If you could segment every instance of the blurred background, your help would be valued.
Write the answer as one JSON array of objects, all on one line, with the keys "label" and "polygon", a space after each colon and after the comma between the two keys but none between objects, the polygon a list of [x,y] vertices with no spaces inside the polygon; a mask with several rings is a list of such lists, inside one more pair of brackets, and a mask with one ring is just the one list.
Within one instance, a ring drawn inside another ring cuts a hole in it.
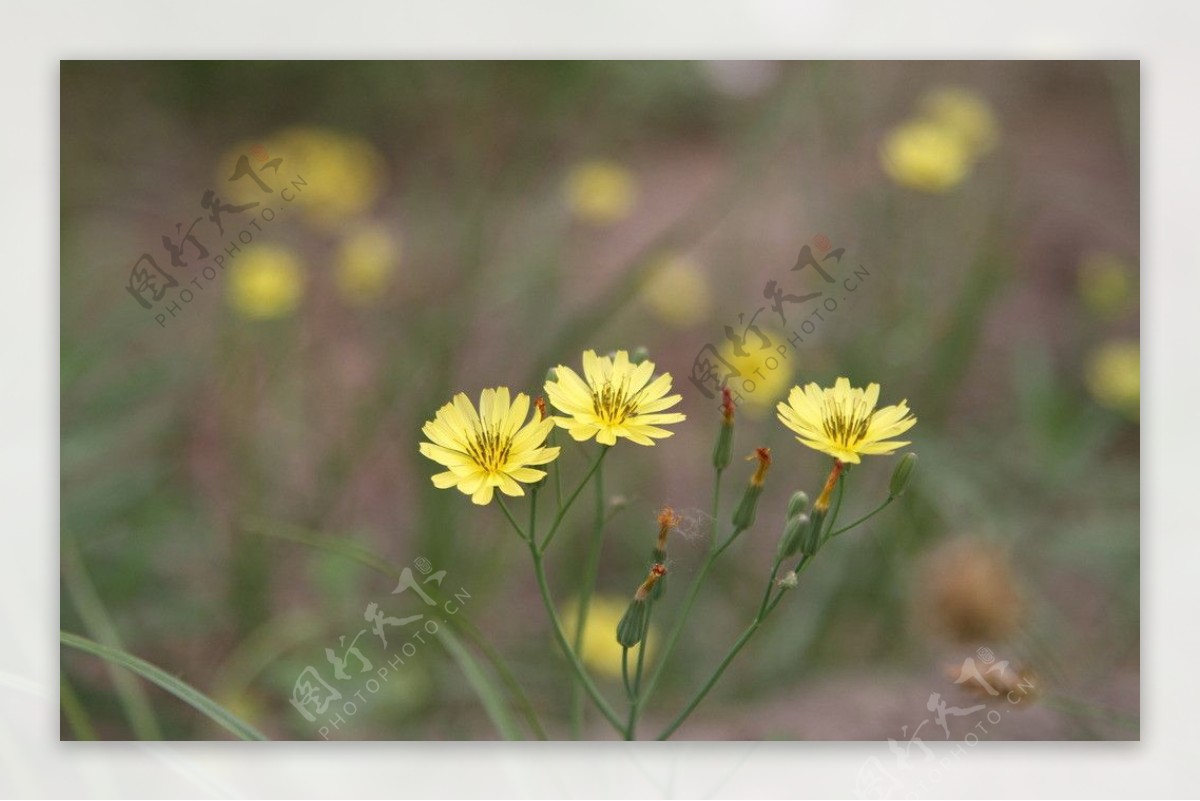
[{"label": "blurred background", "polygon": [[[702,62],[177,62],[63,63],[61,89],[61,626],[141,656],[197,687],[275,739],[487,739],[506,735],[473,691],[482,680],[503,687],[524,738],[531,708],[551,739],[571,736],[571,680],[550,636],[526,552],[497,510],[429,483],[438,467],[417,453],[421,424],[455,393],[500,385],[538,395],[548,366],[579,363],[581,350],[646,347],[660,369],[672,372],[688,420],[652,449],[623,443],[607,458],[606,535],[584,655],[614,704],[622,696],[614,624],[643,575],[663,504],[685,518],[670,548],[671,587],[657,620],[667,622],[705,553],[718,406],[696,366],[701,358],[742,373],[734,453],[722,505],[729,514],[752,467],[737,458],[764,444],[776,454],[755,526],[717,563],[641,729],[649,736],[676,715],[754,614],[794,489],[819,492],[828,459],[796,444],[771,411],[793,383],[880,382],[884,405],[907,399],[920,421],[910,434],[920,461],[910,490],[884,513],[827,547],[676,738],[961,740],[988,712],[935,719],[934,695],[957,709],[994,708],[984,739],[1137,739],[1139,735],[1139,70],[1137,62],[890,63]],[[209,739],[227,734],[174,697],[82,653],[62,652],[62,738]],[[394,627],[384,648],[365,609],[399,617],[421,613],[419,597],[392,594],[402,568],[443,571],[442,596],[465,592],[452,646],[419,643],[374,691],[360,689],[409,639]],[[593,511],[584,495],[547,557],[559,605],[577,597]],[[1037,690],[1017,707],[954,679],[966,658],[1009,669]],[[843,519],[859,517],[885,498],[893,457],[868,459],[855,472]],[[291,704],[310,669],[346,696],[321,714]],[[564,447],[565,475],[581,476],[589,454]],[[602,718],[587,714],[582,736],[613,737]],[[359,689],[365,696],[335,729],[328,722]],[[795,266],[806,245],[820,269]]]}]

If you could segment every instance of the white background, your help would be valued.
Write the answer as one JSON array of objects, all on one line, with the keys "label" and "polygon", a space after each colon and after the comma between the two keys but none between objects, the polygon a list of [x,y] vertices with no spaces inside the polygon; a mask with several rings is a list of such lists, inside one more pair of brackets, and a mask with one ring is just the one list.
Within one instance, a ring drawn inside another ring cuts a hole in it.
[{"label": "white background", "polygon": [[1143,710],[1142,743],[984,743],[927,770],[925,787],[910,779],[902,792],[931,797],[1046,797],[1195,796],[1200,790],[1196,764],[1200,626],[1196,624],[1200,535],[1196,511],[1197,403],[1197,190],[1199,151],[1196,57],[1200,3],[1005,2],[968,7],[964,2],[727,2],[710,11],[700,2],[540,2],[326,3],[110,2],[5,4],[0,27],[0,220],[2,228],[4,390],[0,394],[0,474],[4,496],[0,577],[0,794],[22,796],[193,797],[225,796],[756,797],[855,796],[860,769],[871,756],[893,763],[885,744],[551,744],[275,743],[87,744],[58,742],[58,59],[63,58],[429,58],[506,57],[679,58],[1133,58],[1142,60],[1143,167]]}]

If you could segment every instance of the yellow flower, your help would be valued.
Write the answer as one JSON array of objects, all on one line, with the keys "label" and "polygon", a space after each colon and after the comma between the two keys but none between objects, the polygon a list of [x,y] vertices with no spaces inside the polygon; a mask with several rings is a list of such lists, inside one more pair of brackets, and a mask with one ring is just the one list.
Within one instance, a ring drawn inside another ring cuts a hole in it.
[{"label": "yellow flower", "polygon": [[579,165],[569,173],[566,183],[567,202],[572,212],[585,221],[600,224],[616,222],[628,216],[632,210],[637,196],[636,182],[632,174],[625,168],[617,163],[605,161],[590,161]]},{"label": "yellow flower", "polygon": [[864,389],[851,387],[848,378],[839,377],[832,388],[821,388],[814,382],[804,388],[792,387],[787,402],[777,405],[779,420],[798,435],[797,440],[806,446],[828,454],[845,463],[860,463],[860,455],[886,455],[910,443],[888,439],[910,429],[916,422],[904,400],[896,405],[876,409],[879,395],[879,385],[873,382]]},{"label": "yellow flower", "polygon": [[[291,207],[302,210],[311,222],[323,228],[333,228],[370,207],[382,193],[385,161],[371,144],[358,137],[327,129],[307,127],[285,129],[257,143],[241,143],[223,156],[219,165],[217,194],[224,200],[238,204],[257,202],[272,206],[284,216]],[[241,155],[247,155],[251,174],[272,190],[265,193],[252,177],[242,176],[234,181],[228,181]],[[298,176],[305,184],[292,187]],[[289,200],[285,201],[280,189],[286,189]]]},{"label": "yellow flower", "polygon": [[280,246],[263,244],[247,247],[233,262],[228,269],[228,297],[233,308],[244,317],[255,320],[263,320],[283,317],[293,312],[299,304],[304,284],[302,269],[296,256],[289,250]]},{"label": "yellow flower", "polygon": [[1129,271],[1121,260],[1110,252],[1094,252],[1085,256],[1080,266],[1077,278],[1079,292],[1086,306],[1099,316],[1106,317],[1115,316],[1127,307],[1132,297],[1132,279]]},{"label": "yellow flower", "polygon": [[670,391],[672,379],[668,372],[652,380],[655,364],[647,360],[636,366],[631,363],[626,350],[617,351],[614,357],[598,357],[593,350],[583,352],[583,369],[586,382],[570,368],[563,365],[557,366],[555,379],[546,382],[545,389],[552,404],[560,411],[570,416],[552,418],[561,427],[566,429],[577,442],[595,437],[598,444],[613,445],[620,436],[642,445],[653,445],[653,439],[668,437],[673,433],[657,426],[683,421],[686,416],[680,413],[661,413],[681,401],[681,395],[665,395]]},{"label": "yellow flower", "polygon": [[972,157],[971,151],[960,134],[947,126],[924,120],[912,120],[897,126],[886,137],[880,151],[881,163],[886,172],[899,184],[926,192],[944,192],[961,183],[970,169]]},{"label": "yellow flower", "polygon": [[[614,679],[621,676],[622,648],[615,637],[615,633],[628,604],[628,599],[621,599],[605,596],[592,596],[588,606],[588,615],[584,626],[580,655],[583,662],[591,671]],[[564,605],[562,619],[566,636],[569,642],[574,642],[578,611],[578,601],[571,601]],[[653,634],[655,630],[652,624],[646,640],[646,659],[653,658],[655,642]],[[632,672],[634,655],[631,651],[630,667]]]},{"label": "yellow flower", "polygon": [[990,105],[978,93],[959,87],[944,87],[927,92],[918,104],[925,119],[943,126],[959,135],[975,157],[993,149],[998,141],[998,126]]},{"label": "yellow flower", "polygon": [[[790,366],[774,347],[761,348],[757,339],[752,335],[747,338],[743,349],[744,357],[738,354],[729,339],[721,347],[720,356],[737,370],[741,377],[730,378],[730,386],[738,395],[739,408],[744,410],[753,418],[760,418],[782,398],[791,384],[792,375]],[[786,341],[786,335],[773,329],[768,329],[767,334],[773,343]]]},{"label": "yellow flower", "polygon": [[361,225],[341,242],[335,260],[335,283],[339,292],[347,301],[357,304],[370,303],[383,294],[395,270],[399,257],[399,242],[385,227],[374,225]]},{"label": "yellow flower", "polygon": [[477,411],[465,394],[459,392],[452,401],[439,409],[434,419],[426,422],[421,430],[430,441],[420,443],[420,452],[449,470],[432,476],[433,485],[441,489],[456,487],[478,505],[486,505],[491,501],[495,487],[508,496],[522,496],[525,492],[518,482],[530,483],[540,481],[547,473],[531,466],[551,463],[559,454],[559,447],[542,447],[554,424],[550,419],[542,420],[535,411],[531,420],[525,420],[530,411],[530,398],[521,392],[510,402],[508,387],[482,390]]},{"label": "yellow flower", "polygon": [[1139,420],[1140,404],[1140,347],[1137,341],[1117,340],[1106,344],[1097,349],[1088,359],[1085,368],[1085,381],[1090,392],[1098,403],[1122,413],[1135,421]]},{"label": "yellow flower", "polygon": [[642,290],[642,300],[662,321],[679,328],[686,328],[706,318],[713,303],[708,280],[700,266],[686,256],[676,255],[664,258],[653,269],[650,277]]}]

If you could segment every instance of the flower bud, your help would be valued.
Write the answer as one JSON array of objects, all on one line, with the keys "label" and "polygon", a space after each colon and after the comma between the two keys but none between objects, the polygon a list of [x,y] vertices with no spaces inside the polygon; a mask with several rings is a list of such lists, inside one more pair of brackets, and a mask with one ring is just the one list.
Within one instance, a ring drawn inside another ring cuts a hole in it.
[{"label": "flower bud", "polygon": [[758,463],[732,519],[733,526],[740,531],[750,528],[755,522],[758,499],[761,494],[766,475],[771,463],[771,457],[770,448],[760,447],[747,460],[757,459]]},{"label": "flower bud", "polygon": [[634,349],[630,355],[630,362],[634,365],[639,365],[644,362],[649,358],[649,350],[644,346],[639,346]]},{"label": "flower bud", "polygon": [[802,513],[789,518],[785,526],[783,535],[780,540],[778,548],[778,555],[781,559],[790,557],[798,551],[801,545],[803,536],[810,523],[808,516]]},{"label": "flower bud", "polygon": [[552,367],[547,370],[545,381],[548,382],[557,382],[558,379],[556,367]]},{"label": "flower bud", "polygon": [[910,481],[917,459],[917,454],[910,452],[905,454],[895,468],[891,477],[889,485],[889,494],[891,498],[899,497],[906,489]]},{"label": "flower bud", "polygon": [[618,624],[616,631],[616,638],[618,643],[625,648],[632,648],[644,638],[648,622],[647,600],[635,598],[630,604]]},{"label": "flower bud", "polygon": [[814,509],[808,524],[802,530],[799,550],[807,556],[811,557],[816,554],[822,544],[821,531],[826,515],[826,510]]},{"label": "flower bud", "polygon": [[617,642],[626,648],[634,646],[644,638],[649,621],[649,616],[647,599],[651,597],[656,586],[666,575],[666,568],[660,563],[656,563],[650,570],[648,576],[635,593],[634,597],[618,625],[616,633]]},{"label": "flower bud", "polygon": [[734,413],[734,407],[732,399],[732,394],[728,387],[723,387],[722,392],[722,423],[713,453],[713,465],[719,471],[723,470],[730,464],[733,429]]},{"label": "flower bud", "polygon": [[806,493],[802,491],[797,491],[791,497],[787,509],[787,516],[789,519],[798,516],[806,510],[809,502],[809,499]]}]

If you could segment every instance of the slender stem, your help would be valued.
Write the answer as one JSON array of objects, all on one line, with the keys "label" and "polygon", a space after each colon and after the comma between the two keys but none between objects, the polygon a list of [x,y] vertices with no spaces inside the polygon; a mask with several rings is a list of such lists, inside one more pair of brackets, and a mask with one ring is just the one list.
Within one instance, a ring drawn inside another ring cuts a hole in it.
[{"label": "slender stem", "polygon": [[498,503],[504,514],[515,531],[521,538],[527,542],[531,542],[530,538],[516,521],[502,498],[497,496]]},{"label": "slender stem", "polygon": [[[729,537],[719,546],[714,547],[702,564],[688,591],[675,624],[670,634],[664,651],[650,679],[645,692],[641,699],[643,704],[652,696],[677,645],[705,578],[715,561],[743,530],[736,527]],[[717,539],[714,534],[714,546]]]},{"label": "slender stem", "polygon": [[712,539],[710,545],[710,550],[716,547],[716,542],[718,530],[719,503],[720,497],[720,488],[723,470],[716,468],[713,488],[712,507]]},{"label": "slender stem", "polygon": [[598,457],[580,483],[568,498],[565,505],[560,508],[550,529],[540,547],[540,551],[544,553],[558,530],[567,512],[583,489],[600,466],[611,446],[602,446],[603,448]]},{"label": "slender stem", "polygon": [[881,505],[871,512],[848,525],[829,534],[828,537],[831,538],[852,529],[865,522],[888,506],[895,500],[895,496],[889,496]]},{"label": "slender stem", "polygon": [[650,627],[653,609],[653,600],[649,600],[647,609],[646,633],[638,645],[638,654],[629,713],[629,717],[625,732],[625,740],[630,741],[636,739],[636,726],[643,706],[640,692],[647,642],[650,635]]},{"label": "slender stem", "polygon": [[[598,460],[595,472],[595,513],[591,546],[579,583],[580,590],[577,600],[577,605],[573,648],[576,653],[581,652],[588,616],[591,596],[595,586],[603,544],[605,492],[603,471]],[[584,707],[582,689],[577,683],[572,693],[571,716],[573,733],[578,737],[582,731]]]},{"label": "slender stem", "polygon": [[543,563],[543,557],[534,543],[530,541],[529,545],[540,594],[544,605],[552,624],[553,633],[556,641],[585,690],[602,714],[617,731],[624,731],[623,723],[592,681],[576,653],[567,641],[561,622],[550,594]]},{"label": "slender stem", "polygon": [[657,740],[666,740],[672,735],[694,710],[704,698],[740,650],[750,639],[761,624],[762,619],[757,617],[739,637],[717,668],[697,694],[685,708],[659,736]]},{"label": "slender stem", "polygon": [[714,476],[712,507],[712,532],[709,553],[689,588],[689,590],[671,633],[668,638],[666,647],[649,681],[645,694],[640,698],[643,705],[652,695],[658,684],[666,665],[673,653],[707,572],[720,554],[736,537],[737,531],[720,546],[717,545],[720,489],[723,470],[717,469]]},{"label": "slender stem", "polygon": [[621,664],[622,678],[627,697],[631,704],[631,710],[635,701],[635,697],[632,685],[629,677],[628,664],[628,647],[622,645],[622,653]]},{"label": "slender stem", "polygon": [[[685,708],[659,736],[658,740],[668,739],[690,715],[706,696],[732,661],[766,619],[786,592],[788,588],[782,588],[770,603],[766,602],[774,585],[774,575],[767,585],[764,601],[754,619],[734,643],[713,673]],[[799,573],[810,561],[805,554],[797,565],[796,572]]]},{"label": "slender stem", "polygon": [[528,533],[530,540],[536,542],[536,515],[538,492],[538,488],[533,488],[531,491]]}]

